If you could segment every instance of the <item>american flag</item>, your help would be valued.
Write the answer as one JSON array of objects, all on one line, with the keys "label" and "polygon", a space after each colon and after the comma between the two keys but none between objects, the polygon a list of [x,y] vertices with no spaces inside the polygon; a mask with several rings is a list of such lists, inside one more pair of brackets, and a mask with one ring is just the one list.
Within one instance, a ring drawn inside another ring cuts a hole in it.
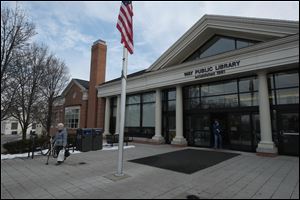
[{"label": "american flag", "polygon": [[133,13],[132,1],[122,1],[118,18],[117,27],[121,34],[121,44],[122,42],[129,52],[131,54],[133,54],[133,48],[134,50],[133,41],[133,31],[132,27],[133,19],[132,21]]}]

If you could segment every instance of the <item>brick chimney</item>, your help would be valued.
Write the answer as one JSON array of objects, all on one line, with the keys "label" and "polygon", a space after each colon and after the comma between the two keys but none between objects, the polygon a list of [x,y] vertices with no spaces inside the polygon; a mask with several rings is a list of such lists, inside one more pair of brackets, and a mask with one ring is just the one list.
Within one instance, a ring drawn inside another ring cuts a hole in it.
[{"label": "brick chimney", "polygon": [[[100,40],[96,40],[98,41],[94,42],[91,51],[91,63],[90,74],[88,100],[87,126],[87,128],[103,128],[103,127],[97,127],[97,114],[98,110],[104,110],[104,108],[101,108],[103,104],[102,99],[97,99],[97,93],[96,86],[104,82],[105,82],[106,62],[106,55],[107,47],[105,41]],[[99,126],[99,124],[104,124],[98,122],[98,125]]]}]

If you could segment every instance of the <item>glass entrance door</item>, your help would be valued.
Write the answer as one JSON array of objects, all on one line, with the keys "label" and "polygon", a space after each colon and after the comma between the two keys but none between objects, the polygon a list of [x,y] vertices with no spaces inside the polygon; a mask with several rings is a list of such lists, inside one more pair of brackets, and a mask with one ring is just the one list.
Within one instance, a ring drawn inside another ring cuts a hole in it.
[{"label": "glass entrance door", "polygon": [[[229,124],[228,132],[229,140],[231,149],[246,151],[255,151],[255,144],[254,140],[255,136],[253,135],[259,130],[253,130],[253,127],[251,121],[251,114],[234,113],[230,113],[228,116],[228,126]],[[257,118],[258,117],[254,118],[256,120]],[[252,119],[254,115],[253,114]]]},{"label": "glass entrance door", "polygon": [[294,111],[280,111],[282,112],[278,112],[278,116],[279,135],[278,140],[279,138],[279,152],[280,154],[291,155],[299,155],[299,113]]},{"label": "glass entrance door", "polygon": [[205,115],[197,115],[192,118],[192,124],[191,133],[193,144],[196,146],[206,147],[210,147],[211,145],[211,139],[212,141],[210,130],[210,124],[209,115],[207,114]]}]

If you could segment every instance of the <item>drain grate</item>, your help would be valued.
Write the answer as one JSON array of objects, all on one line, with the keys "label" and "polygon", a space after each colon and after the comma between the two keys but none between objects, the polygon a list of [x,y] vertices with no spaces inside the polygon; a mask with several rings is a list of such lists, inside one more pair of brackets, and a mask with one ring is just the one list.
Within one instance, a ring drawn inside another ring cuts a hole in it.
[{"label": "drain grate", "polygon": [[198,196],[194,195],[189,195],[185,197],[188,199],[200,199]]},{"label": "drain grate", "polygon": [[80,165],[88,164],[86,162],[79,162]]}]

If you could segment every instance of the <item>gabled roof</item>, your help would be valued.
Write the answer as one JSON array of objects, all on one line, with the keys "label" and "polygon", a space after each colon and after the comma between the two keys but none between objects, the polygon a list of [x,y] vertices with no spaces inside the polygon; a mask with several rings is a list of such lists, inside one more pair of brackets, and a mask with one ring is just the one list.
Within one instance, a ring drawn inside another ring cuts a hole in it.
[{"label": "gabled roof", "polygon": [[84,80],[80,79],[74,79],[72,80],[76,81],[82,86],[86,89],[89,89],[89,81]]},{"label": "gabled roof", "polygon": [[[135,72],[131,74],[127,75],[127,78],[130,78],[138,76],[143,74],[147,71],[145,70],[142,70]],[[121,80],[120,76],[119,78],[113,79],[109,81],[105,82],[99,85],[109,84],[107,83],[115,82]]]},{"label": "gabled roof", "polygon": [[146,72],[155,71],[166,67],[170,67],[179,64],[189,56],[191,52],[193,52],[207,41],[211,37],[216,34],[253,40],[264,42],[280,38],[299,33],[299,22],[297,21],[280,20],[255,18],[237,17],[228,16],[210,15],[205,15],[194,25],[181,37],[167,50],[146,70]]},{"label": "gabled roof", "polygon": [[72,79],[65,89],[64,90],[61,95],[61,96],[65,96],[72,86],[75,84],[80,88],[82,92],[84,92],[88,91],[89,87],[89,81],[84,80],[80,79]]}]

